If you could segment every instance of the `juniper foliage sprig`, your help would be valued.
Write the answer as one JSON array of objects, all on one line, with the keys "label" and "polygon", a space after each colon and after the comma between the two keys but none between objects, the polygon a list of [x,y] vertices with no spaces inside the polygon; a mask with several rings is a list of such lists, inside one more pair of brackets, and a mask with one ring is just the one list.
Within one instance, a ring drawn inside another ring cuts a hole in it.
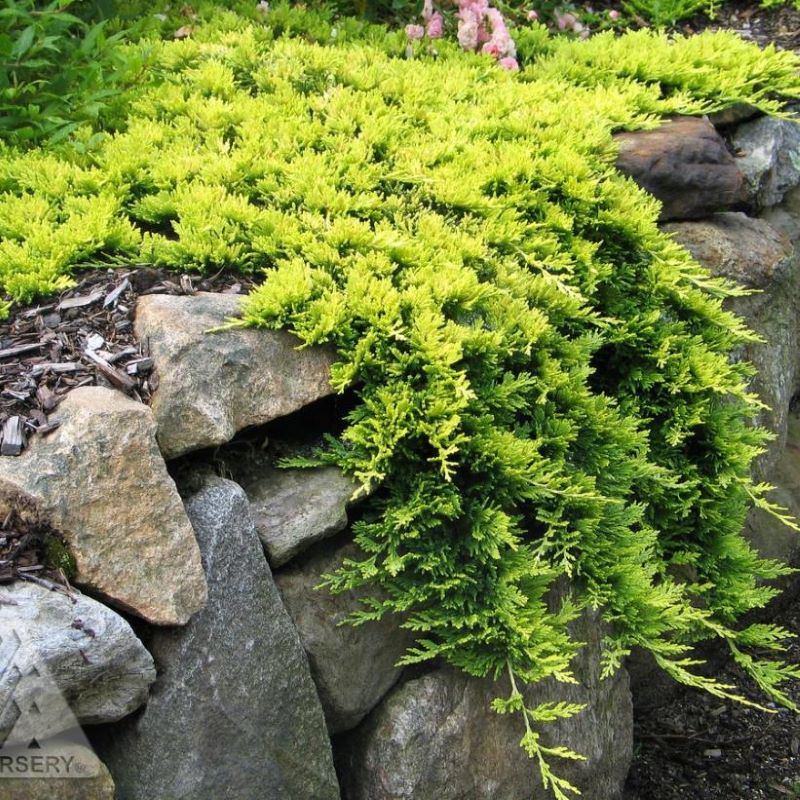
[{"label": "juniper foliage sprig", "polygon": [[[359,623],[397,612],[418,637],[403,663],[441,658],[475,676],[508,674],[513,681],[574,680],[570,664],[579,647],[568,626],[588,606],[599,608],[608,625],[603,672],[610,675],[633,646],[645,647],[674,678],[730,698],[736,690],[696,674],[691,642],[720,637],[770,696],[785,703],[780,684],[797,671],[754,654],[779,647],[782,633],[767,625],[735,631],[735,620],[775,595],[761,580],[784,574],[788,568],[759,557],[742,536],[743,518],[754,501],[763,505],[766,487],[752,484],[749,469],[766,436],[750,424],[762,404],[748,389],[753,370],[728,354],[755,337],[722,304],[739,290],[711,276],[657,228],[658,204],[614,170],[613,130],[652,126],[658,115],[797,95],[799,79],[786,71],[787,57],[740,45],[741,70],[728,73],[714,56],[676,42],[669,63],[657,51],[648,73],[630,74],[629,63],[646,63],[657,39],[629,36],[630,56],[616,71],[591,42],[586,60],[604,65],[600,82],[553,74],[547,65],[564,45],[548,43],[523,81],[469,55],[452,52],[434,60],[396,58],[391,35],[324,45],[300,38],[304,18],[318,39],[328,22],[282,6],[276,28],[227,15],[189,41],[150,43],[151,85],[134,94],[125,128],[92,148],[64,147],[59,153],[0,151],[0,284],[19,301],[66,286],[76,265],[128,259],[179,269],[264,271],[265,281],[246,301],[242,325],[290,329],[307,344],[332,343],[338,354],[331,382],[359,398],[344,432],[317,459],[338,464],[375,492],[353,532],[364,556],[328,578],[332,591],[370,585],[382,589],[353,620]],[[557,706],[528,709],[514,687],[497,711],[520,711],[528,727],[523,743],[557,797],[571,791],[549,760],[576,755],[566,748],[546,748],[532,725],[577,709]],[[553,610],[553,586],[567,577],[573,591]]]}]

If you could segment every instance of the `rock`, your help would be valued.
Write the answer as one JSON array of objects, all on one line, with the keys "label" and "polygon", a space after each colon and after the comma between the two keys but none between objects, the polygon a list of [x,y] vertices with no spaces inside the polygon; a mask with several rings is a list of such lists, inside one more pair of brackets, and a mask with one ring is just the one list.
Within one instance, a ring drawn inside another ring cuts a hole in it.
[{"label": "rock", "polygon": [[24,516],[40,517],[63,537],[76,561],[77,571],[73,582],[104,595],[111,603],[158,625],[184,624],[206,601],[206,587],[197,544],[174,483],[168,474],[155,439],[156,424],[149,408],[113,390],[99,387],[83,387],[70,392],[58,408],[61,426],[46,438],[37,438],[20,457],[0,459],[0,511],[4,516],[12,507]]},{"label": "rock", "polygon": [[235,475],[248,496],[255,525],[273,568],[278,568],[319,540],[331,536],[345,528],[347,524],[346,508],[358,486],[354,480],[344,475],[341,470],[333,466],[310,469],[276,469],[266,463],[248,468],[243,474]]},{"label": "rock", "polygon": [[729,152],[723,139],[707,119],[690,117],[676,117],[656,129],[618,134],[615,138],[620,146],[617,162],[619,170],[630,177],[639,185],[662,202],[663,206],[660,218],[664,220],[700,218],[741,201],[743,180],[735,159]]},{"label": "rock", "polygon": [[[800,563],[800,536],[770,514],[757,508],[753,508],[748,517],[745,528],[746,536],[762,557],[774,559],[796,566]],[[789,511],[800,522],[800,419],[794,414],[790,414],[785,447],[774,469],[769,476],[775,488],[769,495],[769,499]]]},{"label": "rock", "polygon": [[389,618],[355,627],[343,622],[360,607],[359,599],[365,592],[348,592],[334,595],[324,588],[318,588],[324,576],[337,570],[346,559],[359,559],[360,551],[351,540],[326,542],[314,549],[307,558],[301,559],[275,575],[275,580],[288,612],[295,624],[309,659],[312,676],[316,684],[330,734],[346,731],[356,726],[398,680],[402,670],[395,665],[415,639],[411,633],[400,628],[397,620]]},{"label": "rock", "polygon": [[114,777],[119,800],[150,800],[156,798],[251,800],[270,798],[285,800],[334,800],[339,794],[325,722],[299,638],[281,602],[249,514],[246,494],[235,483],[218,478],[207,478],[200,490],[187,499],[187,511],[197,533],[209,584],[209,604],[183,629],[153,630],[148,642],[160,673],[145,711],[124,721],[97,744]]},{"label": "rock", "polygon": [[55,800],[114,800],[115,794],[114,783],[108,770],[88,748],[82,748],[82,752],[77,754],[75,762],[70,762],[70,766],[79,760],[82,765],[91,765],[90,777],[71,776],[62,778],[8,778],[0,773],[0,800]]},{"label": "rock", "polygon": [[716,213],[706,220],[680,223],[669,223],[662,226],[662,230],[672,234],[696,259],[715,274],[728,278],[745,287],[760,290],[767,289],[782,277],[782,272],[787,270],[787,260],[793,255],[791,246],[787,239],[763,220],[751,218],[740,212]]},{"label": "rock", "polygon": [[759,371],[751,386],[770,408],[760,415],[759,422],[777,435],[777,439],[769,445],[767,453],[756,461],[755,470],[757,480],[763,480],[777,461],[785,442],[789,406],[795,389],[798,372],[797,356],[800,339],[797,293],[798,271],[793,249],[788,239],[763,220],[750,218],[741,213],[719,213],[704,221],[668,224],[662,227],[715,275],[726,277],[748,288],[759,290],[758,294],[727,300],[727,307],[743,317],[749,327],[764,338],[764,343],[748,345],[740,355],[753,363]]},{"label": "rock", "polygon": [[[52,735],[71,728],[75,723],[92,724],[117,721],[146,702],[149,687],[156,677],[152,658],[124,619],[98,602],[74,591],[69,595],[29,583],[18,582],[6,587],[0,587],[0,735],[0,742],[5,741],[19,716],[21,708],[30,706],[35,698],[41,704],[42,693],[48,690],[61,695],[73,713],[65,720],[55,718],[56,727],[50,726],[47,734]],[[42,672],[42,666],[47,672],[47,682],[20,684],[20,677],[33,671]],[[14,669],[8,668],[6,658],[11,658]]]},{"label": "rock", "polygon": [[673,679],[657,664],[651,652],[639,647],[634,647],[629,655],[625,660],[625,667],[630,677],[630,686],[634,708],[637,713],[645,713],[664,706],[671,702],[685,690],[684,686]]},{"label": "rock", "polygon": [[190,451],[225,443],[244,427],[261,424],[290,413],[333,392],[329,384],[329,370],[335,356],[329,348],[298,349],[300,341],[286,332],[248,329],[237,329],[214,333],[208,332],[238,314],[241,297],[223,294],[200,293],[194,296],[149,295],[139,298],[135,321],[135,332],[139,339],[148,343],[158,378],[158,387],[152,399],[152,408],[158,424],[158,441],[166,458],[174,458]]},{"label": "rock", "polygon": [[746,103],[737,103],[719,111],[710,113],[708,116],[709,121],[717,128],[726,128],[761,115],[761,113],[758,108]]},{"label": "rock", "polygon": [[759,213],[759,217],[769,223],[772,227],[785,235],[792,243],[796,249],[800,243],[800,187],[796,187],[785,194],[780,204],[764,209]]},{"label": "rock", "polygon": [[[509,695],[508,681],[477,680],[447,666],[410,681],[393,690],[356,730],[345,736],[337,746],[337,758],[344,795],[350,800],[517,800],[524,798],[550,800],[552,795],[543,790],[537,767],[518,746],[525,727],[517,715],[499,716],[489,708],[493,697]],[[548,682],[524,688],[528,704],[562,700],[589,704],[579,716],[542,726],[542,740],[547,744],[564,744],[588,757],[586,761],[555,760],[554,771],[581,789],[583,800],[612,800],[619,798],[632,756],[632,710],[627,674],[622,670],[604,682],[599,679],[602,626],[595,616],[586,612],[576,626],[575,635],[589,643],[579,654],[576,669],[577,685]]]},{"label": "rock", "polygon": [[758,209],[778,205],[788,191],[800,185],[800,124],[791,120],[768,117],[761,117],[739,126],[732,134],[731,143],[737,155],[737,165],[744,176],[747,201]]}]

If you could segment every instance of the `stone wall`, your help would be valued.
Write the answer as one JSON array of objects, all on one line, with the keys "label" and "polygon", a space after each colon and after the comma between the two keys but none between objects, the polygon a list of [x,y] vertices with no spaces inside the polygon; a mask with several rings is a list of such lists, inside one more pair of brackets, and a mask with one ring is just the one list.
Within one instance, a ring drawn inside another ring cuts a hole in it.
[{"label": "stone wall", "polygon": [[[509,687],[469,678],[443,665],[403,670],[396,663],[412,640],[396,618],[357,627],[341,624],[360,603],[357,592],[333,596],[319,585],[322,577],[355,552],[347,521],[358,509],[352,482],[336,469],[277,470],[275,458],[302,449],[308,438],[325,429],[332,353],[324,349],[299,350],[288,334],[235,329],[209,336],[205,333],[236,314],[240,299],[234,295],[201,293],[190,297],[152,295],[139,299],[135,332],[149,350],[160,382],[149,408],[111,388],[86,387],[73,390],[59,406],[60,427],[14,458],[0,458],[0,517],[12,511],[29,524],[45,524],[65,541],[75,564],[74,587],[20,581],[0,587],[0,739],[26,749],[34,738],[87,732],[74,747],[99,754],[80,780],[0,781],[0,799],[34,797],[64,798],[285,800],[514,800],[546,797],[534,766],[518,748],[522,721],[490,712],[489,701]],[[676,119],[654,132],[621,135],[620,168],[664,201],[663,227],[711,270],[759,291],[730,303],[765,340],[741,353],[760,368],[753,386],[768,406],[760,420],[776,437],[755,468],[759,477],[776,482],[775,500],[800,512],[800,421],[791,408],[798,377],[797,243],[800,238],[800,141],[796,123],[773,119],[728,117],[716,120]],[[576,660],[577,684],[526,686],[530,705],[559,698],[587,704],[584,713],[546,728],[544,736],[584,754],[587,760],[558,766],[589,800],[618,798],[632,755],[632,703],[656,705],[664,688],[640,657],[610,678],[600,677],[601,621],[588,611],[575,622],[575,636],[588,643]],[[798,561],[797,539],[762,512],[751,513],[746,533],[763,555]],[[22,712],[43,697],[57,711],[40,721]],[[24,681],[34,671],[39,683]]]}]

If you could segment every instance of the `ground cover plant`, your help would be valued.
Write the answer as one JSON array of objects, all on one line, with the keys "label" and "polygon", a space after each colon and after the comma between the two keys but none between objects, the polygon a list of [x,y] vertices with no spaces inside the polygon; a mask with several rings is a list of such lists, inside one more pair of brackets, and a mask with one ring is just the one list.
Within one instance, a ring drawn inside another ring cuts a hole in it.
[{"label": "ground cover plant", "polygon": [[[658,204],[615,170],[614,130],[654,127],[664,114],[705,112],[744,102],[775,113],[784,98],[800,97],[797,58],[720,33],[672,41],[647,31],[570,43],[533,26],[516,37],[522,72],[511,73],[449,41],[407,53],[407,34],[280,5],[248,15],[217,11],[180,42],[147,40],[147,79],[127,95],[128,113],[113,134],[98,137],[89,125],[55,148],[23,151],[5,145],[0,151],[0,284],[10,299],[21,302],[61,290],[78,267],[134,262],[180,269],[264,272],[264,283],[248,297],[241,325],[290,329],[307,345],[330,341],[338,350],[331,381],[358,398],[345,432],[312,461],[337,463],[375,492],[353,531],[364,555],[327,581],[332,591],[363,585],[380,586],[384,600],[367,603],[355,623],[397,611],[419,638],[406,663],[443,659],[473,675],[497,675],[508,689],[495,708],[524,717],[522,745],[538,764],[544,784],[560,799],[571,793],[554,762],[580,755],[541,740],[538,724],[580,712],[570,704],[526,708],[518,682],[571,681],[570,662],[582,643],[572,640],[569,624],[585,606],[599,607],[609,627],[604,644],[604,672],[611,674],[633,646],[645,647],[675,679],[730,698],[737,690],[695,673],[691,642],[718,637],[769,696],[791,706],[780,685],[800,668],[761,655],[780,651],[786,631],[770,625],[735,626],[738,618],[775,595],[761,580],[788,573],[786,566],[759,558],[740,533],[751,504],[769,505],[748,471],[766,436],[752,424],[761,404],[748,390],[750,368],[729,354],[754,336],[721,303],[739,289],[711,276],[656,227]],[[573,588],[562,608],[548,610],[548,594],[564,578]]]}]

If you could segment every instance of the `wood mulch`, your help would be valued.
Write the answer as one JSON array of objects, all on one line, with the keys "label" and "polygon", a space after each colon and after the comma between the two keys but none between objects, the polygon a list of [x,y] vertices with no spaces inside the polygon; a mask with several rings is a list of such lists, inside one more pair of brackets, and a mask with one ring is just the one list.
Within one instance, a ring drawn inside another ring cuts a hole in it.
[{"label": "wood mulch", "polygon": [[38,583],[49,582],[55,579],[62,583],[67,582],[62,572],[47,565],[44,551],[46,539],[50,533],[46,528],[21,519],[13,510],[0,523],[0,585],[19,579]]},{"label": "wood mulch", "polygon": [[58,426],[57,408],[62,399],[75,388],[96,385],[113,387],[142,402],[148,402],[158,383],[146,344],[135,340],[133,318],[137,296],[158,293],[182,295],[203,291],[242,293],[253,287],[253,280],[220,273],[211,277],[176,273],[143,267],[131,269],[88,270],[79,275],[76,286],[47,302],[14,309],[9,319],[0,323],[0,456],[18,456],[33,436],[45,436]]}]

